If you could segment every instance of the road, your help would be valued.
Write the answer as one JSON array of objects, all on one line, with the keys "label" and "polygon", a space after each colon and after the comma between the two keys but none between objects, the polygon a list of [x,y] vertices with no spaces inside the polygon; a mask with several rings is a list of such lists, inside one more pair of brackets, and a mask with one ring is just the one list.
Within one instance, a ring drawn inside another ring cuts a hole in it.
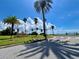
[{"label": "road", "polygon": [[79,44],[77,43],[76,45],[75,43],[73,44],[71,43],[70,45],[69,43],[65,45],[66,44],[60,44],[56,42],[52,41],[47,42],[49,43],[45,42],[39,42],[33,43],[26,45],[27,44],[23,45],[20,45],[11,47],[5,48],[0,49],[0,59],[79,59]]}]

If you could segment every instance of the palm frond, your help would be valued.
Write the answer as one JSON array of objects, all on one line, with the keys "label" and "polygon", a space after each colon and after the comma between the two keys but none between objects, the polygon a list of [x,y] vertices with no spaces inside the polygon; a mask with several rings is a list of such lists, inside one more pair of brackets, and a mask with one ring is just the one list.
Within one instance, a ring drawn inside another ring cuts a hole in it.
[{"label": "palm frond", "polygon": [[40,12],[43,8],[44,10],[45,13],[51,9],[49,8],[52,8],[51,4],[53,3],[52,0],[37,0],[36,2],[35,0],[34,6],[37,12]]},{"label": "palm frond", "polygon": [[27,19],[25,18],[23,20],[26,24]]},{"label": "palm frond", "polygon": [[4,23],[12,24],[12,23],[16,24],[21,23],[17,20],[16,16],[10,16],[4,19]]},{"label": "palm frond", "polygon": [[47,2],[52,3],[53,3],[52,0],[46,0]]},{"label": "palm frond", "polygon": [[35,9],[38,13],[39,11],[40,13],[41,9],[39,1],[35,1],[34,6]]},{"label": "palm frond", "polygon": [[36,18],[34,18],[35,25],[36,24],[38,23],[38,19]]}]

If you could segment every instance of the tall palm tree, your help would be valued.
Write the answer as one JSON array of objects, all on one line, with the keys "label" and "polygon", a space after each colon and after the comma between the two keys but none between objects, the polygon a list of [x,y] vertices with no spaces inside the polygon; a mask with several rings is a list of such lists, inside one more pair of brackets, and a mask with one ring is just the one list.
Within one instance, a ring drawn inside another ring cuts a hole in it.
[{"label": "tall palm tree", "polygon": [[54,36],[54,30],[53,32],[54,26],[52,24],[51,28]]},{"label": "tall palm tree", "polygon": [[48,10],[49,12],[50,7],[51,9],[52,7],[51,8],[52,0],[37,0],[34,2],[34,6],[36,10],[36,11],[40,13],[41,12],[42,13],[43,25],[44,35],[45,39],[47,39],[46,34],[46,32],[45,21],[46,23],[45,14]]},{"label": "tall palm tree", "polygon": [[23,20],[25,24],[25,35],[26,33],[26,23],[27,19],[25,17]]},{"label": "tall palm tree", "polygon": [[19,27],[18,27],[20,24],[20,22],[18,22],[17,27],[17,35],[19,32]]},{"label": "tall palm tree", "polygon": [[17,16],[10,16],[4,19],[4,23],[12,24],[11,25],[11,37],[12,39],[13,32],[14,28],[13,30],[15,24],[18,24],[19,22],[16,17]]}]

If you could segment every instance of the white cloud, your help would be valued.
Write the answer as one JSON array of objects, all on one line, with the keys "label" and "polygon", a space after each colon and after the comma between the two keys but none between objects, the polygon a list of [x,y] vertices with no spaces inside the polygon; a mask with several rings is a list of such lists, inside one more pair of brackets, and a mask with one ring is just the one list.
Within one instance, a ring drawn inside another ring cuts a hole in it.
[{"label": "white cloud", "polygon": [[9,24],[4,24],[1,20],[0,25],[0,31],[6,29],[6,28],[12,26]]},{"label": "white cloud", "polygon": [[[19,19],[16,20],[19,20],[20,24],[17,26],[16,24],[14,28],[17,29],[18,27],[21,33],[23,31],[24,33],[25,29],[26,28],[27,32],[27,33],[31,33],[32,32],[31,29],[35,29],[37,26],[39,29],[37,32],[40,34],[41,33],[41,29],[43,29],[43,23],[41,19],[37,17],[38,21],[37,25],[34,24],[34,20],[29,17],[28,16],[27,21],[25,24],[23,20]],[[79,29],[65,29],[61,27],[62,28],[58,27],[60,28],[57,27],[56,29],[56,26],[50,23],[47,23],[46,21],[46,30],[47,28],[46,33],[48,34],[52,34],[54,30],[55,35],[56,34],[58,33],[59,34],[69,32],[73,33],[71,32],[79,32]],[[0,25],[0,30],[3,30],[12,25],[8,24],[4,24],[1,20]],[[53,31],[52,32],[51,26],[53,25],[55,27]],[[24,26],[26,25],[26,27]],[[37,30],[35,30],[35,31],[36,31]]]},{"label": "white cloud", "polygon": [[[43,29],[43,23],[41,19],[37,17],[35,17],[39,20],[38,21],[37,25],[34,24],[34,20],[32,18],[28,17],[27,20],[27,22],[25,24],[23,20],[19,19],[16,20],[19,20],[20,24],[19,25],[15,25],[14,27],[15,31],[18,27],[21,33],[23,31],[24,33],[25,29],[26,28],[27,32],[27,33],[31,33],[31,29],[33,28],[34,30],[36,27],[40,29],[36,32],[41,33],[41,29]],[[0,30],[6,29],[8,26],[12,26],[9,24],[5,24],[2,22],[0,22]],[[48,33],[50,34],[51,32],[51,26],[54,25],[50,23],[46,23],[46,29],[48,29],[47,32]],[[26,27],[24,26],[26,25]]]}]

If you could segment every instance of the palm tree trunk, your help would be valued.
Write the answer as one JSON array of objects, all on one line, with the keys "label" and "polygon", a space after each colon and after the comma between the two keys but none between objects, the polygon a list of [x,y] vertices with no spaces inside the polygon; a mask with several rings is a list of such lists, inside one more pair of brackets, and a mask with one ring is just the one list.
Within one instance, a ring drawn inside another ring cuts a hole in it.
[{"label": "palm tree trunk", "polygon": [[43,24],[44,36],[47,41],[46,31],[46,27],[45,25],[46,19],[45,18],[44,9],[42,7],[42,14]]},{"label": "palm tree trunk", "polygon": [[24,25],[25,27],[25,36],[26,34],[26,21]]},{"label": "palm tree trunk", "polygon": [[52,28],[52,33],[54,36],[54,30]]},{"label": "palm tree trunk", "polygon": [[19,32],[18,24],[17,27],[17,36]]}]

